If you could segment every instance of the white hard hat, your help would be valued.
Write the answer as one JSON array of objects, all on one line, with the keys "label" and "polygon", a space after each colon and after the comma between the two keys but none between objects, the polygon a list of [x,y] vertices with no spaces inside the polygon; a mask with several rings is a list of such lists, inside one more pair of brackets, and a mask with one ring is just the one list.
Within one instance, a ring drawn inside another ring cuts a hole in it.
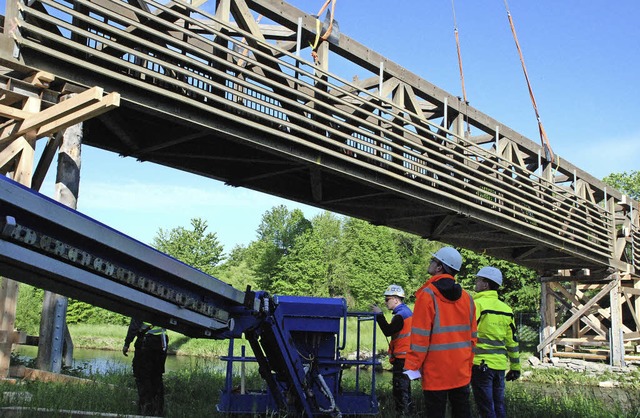
[{"label": "white hard hat", "polygon": [[434,254],[432,256],[446,266],[452,269],[456,272],[460,271],[462,264],[462,257],[460,253],[456,249],[452,247],[444,247],[439,250]]},{"label": "white hard hat", "polygon": [[384,293],[384,296],[396,296],[401,298],[405,298],[405,293],[402,287],[398,285],[393,284],[388,287]]},{"label": "white hard hat", "polygon": [[498,285],[502,285],[503,279],[502,273],[498,268],[492,267],[482,267],[475,276],[485,279],[490,280],[498,284]]}]

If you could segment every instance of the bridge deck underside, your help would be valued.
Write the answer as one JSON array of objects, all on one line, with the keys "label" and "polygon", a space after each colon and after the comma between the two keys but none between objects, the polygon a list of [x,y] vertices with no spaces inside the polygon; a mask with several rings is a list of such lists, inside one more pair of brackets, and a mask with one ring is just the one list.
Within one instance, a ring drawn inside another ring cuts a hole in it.
[{"label": "bridge deck underside", "polygon": [[[267,41],[240,3],[230,2],[234,25],[182,4],[139,1],[140,9],[121,1],[76,1],[74,10],[63,1],[43,0],[21,6],[23,17],[16,20],[14,36],[20,49],[19,66],[13,56],[13,40],[3,39],[2,60],[14,69],[7,77],[25,78],[32,69],[48,70],[58,78],[49,88],[64,93],[96,85],[122,94],[121,108],[85,122],[84,144],[222,181],[232,186],[245,187],[363,219],[508,260],[546,272],[562,269],[591,268],[592,275],[604,277],[612,262],[614,215],[599,203],[607,196],[597,187],[581,193],[555,185],[557,179],[543,179],[538,147],[495,134],[493,149],[482,148],[480,139],[491,135],[481,117],[429,101],[417,93],[422,82],[411,85],[390,76],[377,82],[346,82]],[[468,120],[480,132],[475,141],[453,127],[455,118]]]},{"label": "bridge deck underside", "polygon": [[[224,119],[209,115],[212,124],[220,123],[225,125],[225,132],[201,130],[196,126],[182,125],[166,118],[155,118],[146,113],[124,107],[115,112],[123,126],[135,127],[131,134],[139,140],[145,138],[149,144],[141,144],[143,149],[178,140],[176,145],[162,145],[161,149],[137,156],[141,159],[219,180],[233,186],[245,187],[322,208],[334,212],[368,220],[374,224],[387,226],[476,251],[484,251],[499,258],[510,259],[533,268],[591,268],[597,271],[602,267],[564,251],[542,247],[538,241],[544,237],[516,235],[499,227],[500,220],[490,215],[475,218],[459,213],[469,210],[462,205],[456,207],[436,189],[427,192],[402,181],[385,181],[379,173],[352,165],[350,161],[331,157],[283,142],[277,135],[262,134],[256,140],[260,146],[240,138],[256,136],[241,124],[234,126]],[[108,127],[101,120],[92,120],[87,125],[85,143],[126,155],[131,151],[125,147],[115,145]]]}]

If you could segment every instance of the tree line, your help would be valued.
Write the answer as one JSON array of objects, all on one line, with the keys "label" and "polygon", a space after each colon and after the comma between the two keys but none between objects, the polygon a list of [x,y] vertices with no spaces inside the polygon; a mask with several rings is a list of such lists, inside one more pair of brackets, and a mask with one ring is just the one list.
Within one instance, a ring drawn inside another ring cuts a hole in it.
[{"label": "tree line", "polygon": [[[405,288],[411,302],[413,292],[419,288],[428,277],[427,270],[431,257],[444,244],[382,226],[375,226],[365,221],[324,212],[308,220],[300,209],[289,210],[284,204],[266,211],[257,230],[257,239],[245,246],[237,246],[226,256],[214,232],[207,232],[207,222],[198,218],[192,219],[190,228],[179,227],[171,230],[160,230],[154,240],[154,247],[241,290],[248,286],[274,294],[345,298],[350,309],[365,310],[372,303],[381,303],[383,290],[392,282]],[[475,281],[475,274],[480,267],[493,265],[503,270],[505,277],[503,296],[519,312],[534,312],[538,310],[539,285],[535,271],[501,260],[461,249],[465,261],[458,277],[464,287],[471,290]]]}]

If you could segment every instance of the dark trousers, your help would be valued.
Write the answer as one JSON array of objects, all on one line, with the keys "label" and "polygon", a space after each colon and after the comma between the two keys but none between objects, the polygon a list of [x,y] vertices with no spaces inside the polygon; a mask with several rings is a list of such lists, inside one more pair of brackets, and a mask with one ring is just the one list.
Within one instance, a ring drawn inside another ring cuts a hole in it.
[{"label": "dark trousers", "polygon": [[504,401],[505,389],[505,370],[494,370],[487,368],[482,368],[479,366],[473,366],[472,373],[472,382],[471,380],[475,403],[479,413],[482,418],[506,418],[506,410]]},{"label": "dark trousers", "polygon": [[141,342],[136,344],[132,365],[138,393],[138,414],[143,415],[160,416],[164,416],[164,393],[163,374],[165,370],[166,350],[162,348],[162,344],[160,341],[161,336],[148,336],[142,338]]},{"label": "dark trousers", "polygon": [[424,390],[423,393],[425,404],[425,414],[427,418],[445,418],[448,400],[451,406],[452,418],[471,418],[470,400],[469,399],[471,390],[468,384],[462,387],[447,390],[435,391]]},{"label": "dark trousers", "polygon": [[413,408],[411,396],[411,381],[403,372],[404,370],[405,358],[395,358],[392,364],[392,370],[393,374],[392,379],[393,391],[392,389],[395,405],[395,410],[397,415],[410,415]]}]

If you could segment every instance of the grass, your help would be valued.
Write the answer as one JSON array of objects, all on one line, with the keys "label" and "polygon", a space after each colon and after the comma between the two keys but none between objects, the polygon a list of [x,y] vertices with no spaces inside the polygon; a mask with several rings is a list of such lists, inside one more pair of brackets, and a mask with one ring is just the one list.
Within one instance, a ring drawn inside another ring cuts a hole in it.
[{"label": "grass", "polygon": [[[507,382],[506,398],[507,416],[558,418],[582,417],[587,418],[640,418],[640,372],[634,371],[626,374],[606,373],[599,375],[562,369],[526,369],[526,359],[532,354],[524,352],[521,357],[526,373],[519,381]],[[7,381],[0,381],[0,394],[7,392],[26,392],[30,394],[30,402],[15,395],[0,397],[0,406],[17,406],[105,412],[117,414],[136,414],[136,396],[134,378],[128,370],[99,374],[83,373],[93,384],[83,384],[32,382],[20,382],[13,384]],[[223,374],[196,360],[187,368],[165,374],[167,417],[216,416],[215,407],[224,384]],[[101,326],[71,325],[70,330],[76,347],[121,350],[127,327],[107,325]],[[169,331],[171,352],[196,357],[215,357],[227,354],[228,341],[191,339]],[[394,417],[391,392],[391,373],[385,372],[376,375],[380,417]],[[372,321],[361,322],[362,351],[370,351],[373,332]],[[347,327],[348,340],[343,354],[355,352],[355,331],[358,323],[350,317]],[[413,385],[413,394],[418,416],[424,415],[420,385],[416,381]],[[602,380],[615,380],[621,387],[610,389],[597,387]],[[385,352],[387,344],[382,334],[378,332],[377,352]],[[361,374],[361,388],[368,388],[368,371]],[[252,368],[248,379],[261,384],[261,379]],[[345,372],[344,386],[349,387],[351,377]],[[241,345],[239,341],[236,345],[236,352]],[[74,371],[76,376],[84,371]],[[69,415],[61,413],[60,417]]]},{"label": "grass", "polygon": [[[527,381],[507,382],[506,398],[507,415],[522,418],[531,418],[543,416],[547,418],[628,418],[640,416],[640,408],[635,390],[602,391],[590,386],[553,383],[544,384]],[[0,399],[0,406],[19,406],[31,408],[51,408],[59,410],[77,410],[126,414],[136,414],[136,393],[133,378],[128,372],[110,372],[103,375],[89,376],[93,383],[83,384],[40,382],[21,382],[13,385],[6,381],[0,381],[0,393],[13,392],[26,392],[30,394],[30,401],[16,399],[10,401],[6,395]],[[223,375],[204,368],[197,367],[165,374],[166,397],[166,417],[171,418],[183,418],[199,416],[216,416],[215,407],[224,383]],[[386,372],[377,374],[377,393],[380,404],[379,418],[394,417],[391,391],[390,374]],[[424,415],[421,389],[419,383],[413,383],[413,394],[416,405],[416,416]],[[252,371],[248,381],[260,382],[260,377]],[[60,412],[60,417],[69,415]],[[367,386],[366,378],[362,383]]]}]

